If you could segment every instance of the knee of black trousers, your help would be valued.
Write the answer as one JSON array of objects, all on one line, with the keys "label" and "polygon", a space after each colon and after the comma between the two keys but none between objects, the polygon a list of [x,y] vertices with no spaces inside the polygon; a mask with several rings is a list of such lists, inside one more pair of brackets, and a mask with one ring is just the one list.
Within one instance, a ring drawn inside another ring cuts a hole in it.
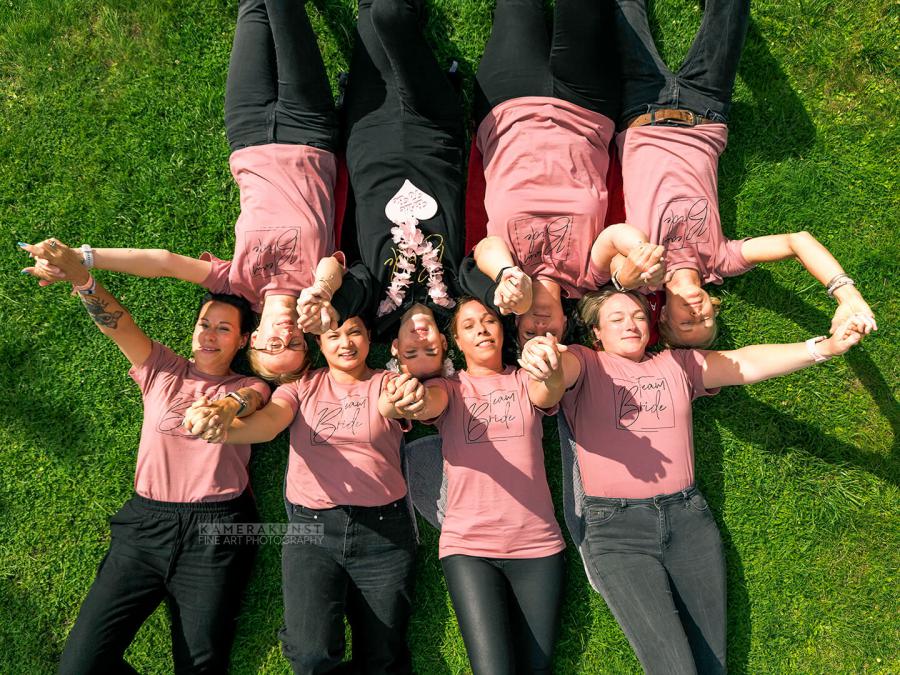
[{"label": "knee of black trousers", "polygon": [[396,27],[398,23],[412,15],[420,16],[423,9],[422,3],[418,0],[372,0],[370,12],[371,21],[377,32],[381,33],[390,31]]}]

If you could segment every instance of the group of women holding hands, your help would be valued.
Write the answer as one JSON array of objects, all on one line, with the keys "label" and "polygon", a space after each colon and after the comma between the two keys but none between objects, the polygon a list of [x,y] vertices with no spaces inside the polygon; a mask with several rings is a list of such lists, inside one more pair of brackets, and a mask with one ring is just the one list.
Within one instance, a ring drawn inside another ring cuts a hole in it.
[{"label": "group of women holding hands", "polygon": [[[458,94],[423,36],[424,0],[360,0],[356,39],[341,115],[336,109],[314,34],[302,0],[240,0],[226,90],[225,118],[241,205],[230,262],[205,253],[197,259],[162,250],[70,248],[55,239],[23,246],[36,262],[27,270],[45,283],[70,281],[96,325],[119,346],[143,395],[144,413],[133,496],[111,520],[111,545],[70,633],[60,664],[61,673],[133,672],[122,656],[142,623],[164,599],[170,607],[176,672],[224,672],[255,548],[241,543],[209,543],[196,535],[201,525],[257,522],[248,476],[249,447],[291,429],[284,494],[291,522],[322,535],[283,546],[284,652],[295,672],[411,673],[406,634],[412,606],[417,535],[411,495],[418,495],[409,466],[440,446],[439,496],[415,503],[441,527],[439,555],[473,673],[550,672],[561,610],[565,547],[545,475],[542,417],[559,415],[568,523],[588,573],[649,673],[723,672],[726,664],[726,582],[720,534],[694,478],[691,403],[726,386],[759,382],[843,354],[876,326],[870,308],[828,249],[806,232],[727,240],[717,212],[717,162],[726,144],[731,93],[749,16],[749,0],[706,0],[701,30],[677,73],[663,65],[649,31],[646,0],[556,0],[550,32],[541,0],[497,0],[492,32],[476,75],[474,142],[483,161],[487,234],[467,256],[464,223],[466,125]],[[766,261],[798,259],[838,303],[829,335],[793,344],[714,351],[718,303],[703,288]],[[146,337],[127,311],[92,275],[92,269],[187,280],[207,288],[194,329],[191,360]],[[359,261],[348,261],[335,245],[337,153],[344,154],[355,206]],[[621,161],[627,222],[607,226],[609,150],[614,141]],[[666,301],[658,317],[661,351],[647,353],[652,318],[645,294],[663,289]],[[391,345],[392,369],[373,368],[366,362],[373,339]],[[435,426],[438,434],[403,445],[410,419]],[[256,378],[232,372],[232,361],[245,346]],[[466,363],[455,374],[447,357],[452,340]],[[352,627],[352,660],[344,662],[344,617]],[[583,326],[592,348],[572,342],[576,326]],[[315,348],[326,366],[311,368]]]}]

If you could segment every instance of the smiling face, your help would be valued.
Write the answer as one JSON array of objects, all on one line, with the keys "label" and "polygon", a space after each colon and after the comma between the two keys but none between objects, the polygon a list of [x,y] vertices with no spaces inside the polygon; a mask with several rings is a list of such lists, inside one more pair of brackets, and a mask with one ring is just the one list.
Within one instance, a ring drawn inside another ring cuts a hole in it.
[{"label": "smiling face", "polygon": [[239,350],[246,344],[247,336],[240,333],[240,312],[236,307],[221,302],[209,301],[201,309],[192,335],[192,352],[195,363],[201,371],[213,374],[224,374],[229,372],[231,363]]},{"label": "smiling face", "polygon": [[549,332],[561,342],[564,334],[566,323],[566,317],[559,299],[548,293],[542,292],[539,284],[535,284],[534,288],[535,292],[531,308],[516,319],[517,335],[517,340],[520,347],[524,345],[528,340],[537,335],[543,336]]},{"label": "smiling face", "polygon": [[664,333],[667,341],[678,346],[691,347],[698,346],[705,347],[710,345],[716,334],[716,310],[709,295],[701,286],[689,286],[683,289],[674,290],[667,288],[667,298],[659,319],[660,323],[665,325]]},{"label": "smiling face", "polygon": [[307,345],[304,335],[297,325],[296,311],[286,310],[278,313],[266,314],[261,318],[260,326],[251,334],[251,347],[256,353],[254,361],[267,371],[274,375],[295,372],[302,368],[307,359]]},{"label": "smiling face", "polygon": [[392,343],[391,352],[405,370],[418,379],[440,375],[447,349],[447,339],[440,333],[432,311],[423,305],[416,304],[402,316],[398,332],[398,336]]},{"label": "smiling face", "polygon": [[453,322],[453,330],[455,341],[465,357],[468,369],[475,365],[494,369],[502,367],[503,332],[499,317],[477,300],[468,300],[459,307]]},{"label": "smiling face", "polygon": [[624,293],[617,293],[607,298],[599,308],[597,325],[592,326],[592,331],[606,352],[640,362],[643,357],[649,337],[649,321],[646,311],[635,299]]},{"label": "smiling face", "polygon": [[331,369],[358,376],[366,370],[366,361],[369,351],[370,343],[368,330],[362,320],[357,317],[351,317],[342,323],[337,329],[327,331],[319,337],[319,343],[322,354]]}]

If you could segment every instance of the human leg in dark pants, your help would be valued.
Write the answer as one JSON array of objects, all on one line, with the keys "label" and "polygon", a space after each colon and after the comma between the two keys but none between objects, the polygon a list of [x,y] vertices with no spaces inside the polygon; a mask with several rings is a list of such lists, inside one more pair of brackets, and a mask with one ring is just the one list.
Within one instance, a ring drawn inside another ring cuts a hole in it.
[{"label": "human leg in dark pants", "polygon": [[619,86],[616,52],[612,43],[613,36],[612,7],[609,0],[560,0],[555,4],[552,40],[548,34],[542,2],[538,0],[498,0],[491,35],[478,68],[475,95],[475,119],[478,124],[491,109],[507,100],[527,96],[538,96],[559,98],[613,118],[618,114]]},{"label": "human leg in dark pants", "polygon": [[616,37],[622,70],[623,90],[622,117],[624,121],[655,108],[682,108],[717,121],[726,121],[730,106],[735,77],[749,22],[749,0],[706,0],[701,25],[690,49],[678,71],[674,74],[662,61],[650,32],[646,0],[616,0]]},{"label": "human leg in dark pants", "polygon": [[252,568],[255,548],[245,543],[225,544],[204,539],[198,530],[201,523],[255,522],[256,517],[251,498],[244,496],[224,502],[180,504],[153,501],[135,496],[111,519],[112,543],[67,640],[60,664],[59,673],[134,673],[123,658],[124,652],[145,620],[165,598],[172,612],[172,633],[176,673],[219,672],[227,670],[236,619],[242,593]]},{"label": "human leg in dark pants", "polygon": [[444,70],[438,63],[424,35],[421,22],[422,6],[421,0],[360,0],[356,39],[350,70],[346,99],[348,120],[351,127],[374,111],[394,120],[409,115],[455,130],[461,126],[461,113],[459,98]]},{"label": "human leg in dark pants", "polygon": [[642,500],[622,500],[585,497],[588,561],[599,583],[604,598],[625,633],[646,673],[725,673],[726,643],[726,592],[724,557],[718,529],[701,494],[693,487],[681,493]]},{"label": "human leg in dark pants", "polygon": [[441,560],[451,597],[473,671],[477,675],[481,673],[549,673],[558,626],[564,571],[564,554],[560,553],[548,557],[531,559],[490,559],[461,555],[450,555]]},{"label": "human leg in dark pants", "polygon": [[226,85],[225,108],[226,129],[232,150],[252,145],[275,142],[308,145],[332,151],[336,148],[337,120],[326,72],[303,2],[287,0],[241,0]]},{"label": "human leg in dark pants", "polygon": [[296,544],[285,544],[283,555],[285,626],[281,634],[285,655],[291,662],[295,673],[325,673],[340,669],[345,646],[343,620],[346,612],[353,635],[353,666],[361,673],[410,673],[411,664],[406,635],[411,608],[414,573],[415,538],[405,501],[401,500],[382,507],[345,507],[317,510],[295,505],[291,523],[322,526],[321,540]]}]

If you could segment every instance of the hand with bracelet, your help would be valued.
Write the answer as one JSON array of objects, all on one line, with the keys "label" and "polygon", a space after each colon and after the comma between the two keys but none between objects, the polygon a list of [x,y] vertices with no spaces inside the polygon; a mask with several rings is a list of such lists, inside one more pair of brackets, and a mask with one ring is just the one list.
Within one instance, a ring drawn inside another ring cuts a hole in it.
[{"label": "hand with bracelet", "polygon": [[627,256],[618,255],[613,263],[614,271],[612,277],[613,284],[620,290],[629,290],[647,287],[652,290],[662,284],[666,272],[666,268],[664,256],[665,250],[663,246],[644,242],[636,245],[630,250]]},{"label": "hand with bracelet", "polygon": [[873,330],[877,330],[877,324],[871,309],[855,286],[854,282],[848,275],[841,273],[832,278],[826,286],[826,292],[838,302],[838,306],[834,314],[829,331],[832,335],[846,320],[855,315],[863,317],[865,325],[864,334],[868,334]]},{"label": "hand with bracelet", "polygon": [[235,392],[231,392],[224,397],[215,401],[209,401],[207,397],[201,396],[186,412],[182,425],[188,434],[200,437],[210,443],[223,443],[230,427],[235,418],[250,415],[258,409],[261,402],[258,392],[248,387]]},{"label": "hand with bracelet", "polygon": [[31,245],[19,242],[20,247],[27,252],[35,261],[35,265],[21,270],[38,278],[39,283],[43,286],[62,281],[69,281],[77,288],[85,288],[91,284],[92,278],[88,268],[84,263],[83,257],[74,249],[53,238],[51,238],[39,243]]}]

